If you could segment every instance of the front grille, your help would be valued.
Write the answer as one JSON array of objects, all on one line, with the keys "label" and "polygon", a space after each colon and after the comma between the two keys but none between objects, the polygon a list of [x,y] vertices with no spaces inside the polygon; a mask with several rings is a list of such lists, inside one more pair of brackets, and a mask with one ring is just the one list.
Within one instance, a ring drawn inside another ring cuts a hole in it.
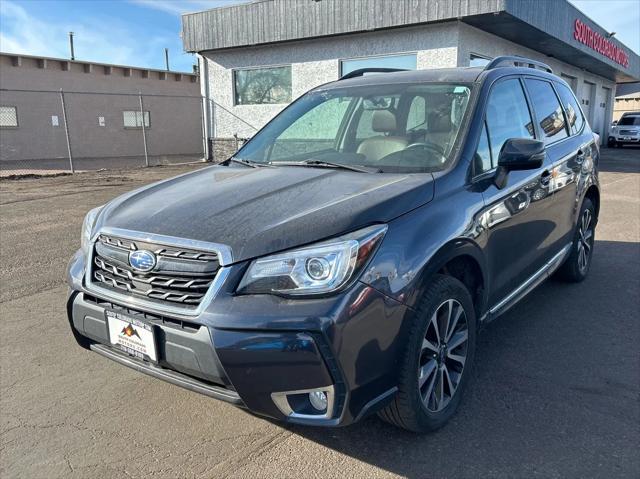
[{"label": "front grille", "polygon": [[[101,234],[95,243],[92,267],[92,281],[96,285],[122,294],[126,294],[160,304],[180,305],[185,308],[194,309],[199,305],[209,289],[220,267],[217,254],[209,251],[197,251],[169,245],[162,245]],[[145,250],[153,252],[156,257],[156,266],[149,272],[142,272],[135,269],[129,264],[129,253],[137,250]]]},{"label": "front grille", "polygon": [[621,135],[634,136],[638,133],[637,131],[633,130],[620,130],[619,134]]}]

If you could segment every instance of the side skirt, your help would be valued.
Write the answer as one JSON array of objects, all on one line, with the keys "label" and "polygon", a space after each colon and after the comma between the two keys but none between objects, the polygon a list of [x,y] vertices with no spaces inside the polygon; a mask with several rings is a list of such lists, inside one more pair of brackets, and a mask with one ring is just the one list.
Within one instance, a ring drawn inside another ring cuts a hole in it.
[{"label": "side skirt", "polygon": [[507,311],[548,278],[562,265],[571,248],[572,242],[562,247],[562,250],[555,255],[542,267],[524,282],[504,298],[494,305],[489,310],[479,321],[483,324],[488,323]]}]

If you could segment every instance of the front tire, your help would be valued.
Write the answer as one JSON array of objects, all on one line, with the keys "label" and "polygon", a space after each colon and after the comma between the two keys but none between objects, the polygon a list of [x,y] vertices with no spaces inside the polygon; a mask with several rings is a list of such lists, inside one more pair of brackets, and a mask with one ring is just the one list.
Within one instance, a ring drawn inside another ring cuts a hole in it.
[{"label": "front tire", "polygon": [[475,354],[476,328],[476,319],[471,295],[463,283],[453,277],[442,275],[435,275],[416,312],[398,374],[398,392],[394,400],[378,414],[384,420],[401,428],[420,433],[436,430],[444,425],[455,413],[460,401],[462,393],[469,379]]},{"label": "front tire", "polygon": [[587,276],[589,271],[592,258],[595,236],[595,228],[597,220],[596,215],[595,208],[592,202],[589,198],[585,198],[583,202],[575,232],[570,254],[563,265],[558,272],[559,277],[564,280],[570,282],[582,282]]}]

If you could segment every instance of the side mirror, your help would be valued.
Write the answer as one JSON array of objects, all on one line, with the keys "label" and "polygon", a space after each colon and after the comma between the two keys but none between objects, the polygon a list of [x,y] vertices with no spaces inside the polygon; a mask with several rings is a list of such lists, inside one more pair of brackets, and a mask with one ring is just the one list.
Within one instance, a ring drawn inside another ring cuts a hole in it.
[{"label": "side mirror", "polygon": [[507,140],[503,145],[499,154],[498,161],[498,167],[494,182],[499,189],[505,186],[508,173],[515,170],[528,170],[540,168],[544,162],[545,154],[545,147],[544,142],[537,140],[521,138],[513,138]]}]

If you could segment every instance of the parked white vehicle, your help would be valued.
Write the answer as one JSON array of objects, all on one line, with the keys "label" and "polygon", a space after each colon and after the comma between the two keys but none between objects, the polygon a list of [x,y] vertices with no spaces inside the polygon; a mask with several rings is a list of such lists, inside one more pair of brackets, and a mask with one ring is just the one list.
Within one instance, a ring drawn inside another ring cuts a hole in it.
[{"label": "parked white vehicle", "polygon": [[625,113],[620,119],[615,126],[612,127],[608,138],[608,147],[621,147],[625,144],[640,144],[640,112],[634,112],[630,113]]}]

